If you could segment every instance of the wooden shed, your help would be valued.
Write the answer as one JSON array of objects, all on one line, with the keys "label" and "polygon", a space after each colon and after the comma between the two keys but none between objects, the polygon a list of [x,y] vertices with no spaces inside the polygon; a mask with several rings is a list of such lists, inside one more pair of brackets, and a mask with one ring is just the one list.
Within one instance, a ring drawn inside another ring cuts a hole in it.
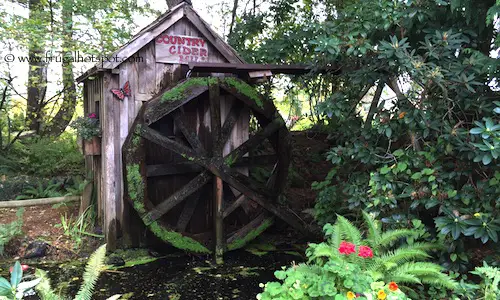
[{"label": "wooden shed", "polygon": [[[118,243],[137,245],[148,230],[178,247],[198,252],[218,252],[239,247],[269,226],[276,215],[300,230],[304,230],[304,224],[293,214],[278,205],[276,201],[285,184],[289,161],[288,132],[273,103],[261,97],[255,89],[237,77],[206,67],[216,63],[225,66],[242,65],[245,61],[208,26],[188,3],[181,2],[140,32],[106,60],[91,68],[76,80],[83,83],[85,113],[95,112],[99,117],[102,129],[101,155],[86,156],[86,169],[92,174],[97,198],[98,214],[103,223],[103,228],[109,248],[115,248]],[[249,166],[267,165],[264,185],[249,177]],[[123,89],[129,83],[130,93],[121,99],[110,91]],[[190,70],[189,64],[194,62],[204,65],[203,73]]]}]

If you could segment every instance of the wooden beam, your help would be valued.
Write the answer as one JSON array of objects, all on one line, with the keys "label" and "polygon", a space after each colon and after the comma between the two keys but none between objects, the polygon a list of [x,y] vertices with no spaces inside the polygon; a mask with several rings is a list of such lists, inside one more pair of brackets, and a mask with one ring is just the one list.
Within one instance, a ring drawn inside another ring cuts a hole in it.
[{"label": "wooden beam", "polygon": [[230,111],[227,116],[223,126],[222,125],[221,133],[219,141],[220,147],[224,148],[224,146],[227,142],[230,136],[235,125],[239,119],[239,118],[244,107],[240,101],[233,101],[233,104]]},{"label": "wooden beam", "polygon": [[[180,100],[168,101],[162,99],[163,93],[155,97],[147,103],[147,107],[144,116],[144,122],[148,125],[152,124],[173,111],[187,103],[196,98],[208,90],[208,86],[202,85],[197,85],[199,86],[190,87],[188,93],[184,96]],[[183,84],[181,81],[176,87]]]},{"label": "wooden beam", "polygon": [[200,199],[201,193],[203,189],[199,189],[199,190],[190,196],[189,197],[185,204],[177,222],[177,223],[176,227],[178,231],[183,232],[186,230],[188,224],[192,217]]},{"label": "wooden beam", "polygon": [[264,128],[260,130],[253,135],[249,139],[239,146],[225,157],[226,162],[230,165],[235,162],[244,155],[268,138],[279,129],[284,126],[283,122],[281,118],[275,118],[271,123]]},{"label": "wooden beam", "polygon": [[43,198],[36,199],[22,200],[16,200],[0,201],[0,208],[11,208],[24,207],[42,205],[47,205],[60,203],[67,202],[80,201],[82,197],[80,196],[67,196],[63,197]]},{"label": "wooden beam", "polygon": [[179,110],[177,110],[173,112],[173,116],[175,123],[176,126],[180,129],[182,133],[185,137],[188,142],[198,154],[206,156],[206,152],[197,135],[192,131],[187,128],[184,122],[185,116],[183,112]]},{"label": "wooden beam", "polygon": [[164,164],[148,165],[147,168],[147,174],[146,172],[147,177],[163,176],[172,175],[177,175],[191,173],[198,173],[204,170],[202,167],[194,163],[190,162],[180,162],[182,163]]},{"label": "wooden beam", "polygon": [[225,209],[224,208],[223,218],[225,218],[227,217],[243,203],[246,199],[245,195],[244,194],[240,194],[232,204],[231,202],[231,205]]},{"label": "wooden beam", "polygon": [[210,116],[211,122],[212,151],[213,157],[222,157],[222,153],[223,145],[220,145],[221,125],[220,100],[220,92],[218,84],[211,84],[209,87]]},{"label": "wooden beam", "polygon": [[193,179],[188,183],[151,210],[144,218],[145,222],[151,223],[159,218],[184,200],[189,196],[205,185],[211,178],[208,173],[208,171],[204,171]]},{"label": "wooden beam", "polygon": [[229,174],[222,172],[220,172],[219,176],[226,182],[241,192],[247,197],[255,202],[270,212],[283,220],[298,231],[306,235],[316,236],[316,234],[312,232],[308,229],[306,225],[295,213],[288,208],[283,206],[278,207],[269,200],[272,200],[251,189],[243,183],[238,180],[234,177]]},{"label": "wooden beam", "polygon": [[263,212],[258,216],[250,222],[230,236],[227,240],[228,250],[234,250],[242,247],[249,242],[254,239],[270,226],[274,223],[274,216],[269,216],[267,212]]},{"label": "wooden beam", "polygon": [[241,157],[238,161],[231,165],[232,168],[248,167],[257,166],[262,166],[275,164],[277,161],[277,155],[259,155],[255,156],[247,156]]},{"label": "wooden beam", "polygon": [[194,161],[201,160],[199,156],[195,152],[189,148],[169,138],[164,136],[159,132],[151,128],[146,126],[142,126],[140,132],[141,136],[165,148],[170,150],[175,153],[176,153],[189,160]]},{"label": "wooden beam", "polygon": [[213,189],[214,193],[214,217],[215,239],[215,254],[216,264],[223,264],[223,256],[225,245],[224,237],[223,216],[223,182],[220,177],[214,176]]}]

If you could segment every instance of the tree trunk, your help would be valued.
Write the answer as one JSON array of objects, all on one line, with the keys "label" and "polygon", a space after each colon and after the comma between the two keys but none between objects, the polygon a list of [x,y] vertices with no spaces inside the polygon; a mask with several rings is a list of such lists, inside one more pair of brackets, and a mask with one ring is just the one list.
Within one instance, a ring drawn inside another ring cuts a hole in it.
[{"label": "tree trunk", "polygon": [[[46,94],[47,80],[47,64],[44,60],[45,52],[45,39],[39,35],[35,34],[30,35],[31,39],[29,45],[28,54],[31,59],[29,63],[27,97],[28,95],[26,121],[29,129],[39,133],[41,127],[43,108],[43,103]],[[42,0],[29,0],[29,19],[34,20],[38,20],[43,23],[42,17],[44,8]]]},{"label": "tree trunk", "polygon": [[57,136],[63,132],[70,123],[75,111],[77,99],[75,81],[74,77],[72,60],[71,58],[72,52],[75,48],[72,34],[73,32],[73,14],[74,0],[66,0],[62,2],[62,50],[63,58],[61,64],[62,68],[63,96],[63,102],[58,111],[49,124],[44,128],[43,133],[44,135]]},{"label": "tree trunk", "polygon": [[238,0],[234,0],[233,5],[231,20],[229,32],[229,36],[232,35],[233,30],[235,21],[236,15],[238,4]]}]

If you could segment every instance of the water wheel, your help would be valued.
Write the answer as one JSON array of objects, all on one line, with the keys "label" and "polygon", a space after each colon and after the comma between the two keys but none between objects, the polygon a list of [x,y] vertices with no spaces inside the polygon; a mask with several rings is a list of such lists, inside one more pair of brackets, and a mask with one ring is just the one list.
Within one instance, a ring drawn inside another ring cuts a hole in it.
[{"label": "water wheel", "polygon": [[289,133],[282,118],[271,101],[264,99],[253,87],[236,78],[208,78],[189,78],[144,104],[132,127],[123,147],[125,190],[125,196],[152,232],[161,239],[179,248],[194,252],[211,253],[215,251],[216,257],[221,257],[224,251],[236,249],[256,237],[273,223],[275,217],[279,217],[301,232],[307,233],[305,224],[287,208],[280,205],[278,199],[285,186],[290,160],[290,148]]}]

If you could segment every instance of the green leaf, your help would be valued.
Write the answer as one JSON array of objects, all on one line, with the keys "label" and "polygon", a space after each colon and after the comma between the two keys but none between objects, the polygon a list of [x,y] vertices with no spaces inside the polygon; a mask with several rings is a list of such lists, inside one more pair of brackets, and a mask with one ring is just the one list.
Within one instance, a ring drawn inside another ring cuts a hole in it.
[{"label": "green leaf", "polygon": [[393,155],[396,157],[402,157],[400,156],[404,155],[404,151],[401,149],[397,149],[397,150],[393,152]]},{"label": "green leaf", "polygon": [[435,180],[437,178],[435,176],[431,175],[430,177],[429,175],[428,182],[431,182]]},{"label": "green leaf", "polygon": [[390,172],[391,169],[386,165],[387,166],[385,166],[380,169],[380,173],[383,175],[384,175]]},{"label": "green leaf", "polygon": [[450,260],[451,258],[452,262],[455,262],[456,261],[458,256],[457,255],[456,253],[452,253],[450,256]]},{"label": "green leaf", "polygon": [[411,179],[416,180],[420,179],[422,177],[422,173],[418,172],[414,173],[411,177]]},{"label": "green leaf", "polygon": [[491,163],[492,159],[492,157],[489,153],[485,153],[487,154],[484,154],[482,158],[482,163],[485,165],[489,165],[487,164]]},{"label": "green leaf", "polygon": [[0,296],[7,296],[12,295],[12,288],[10,283],[9,282],[9,281],[2,277],[0,277]]},{"label": "green leaf", "polygon": [[17,287],[17,286],[21,281],[23,272],[20,264],[19,261],[16,261],[15,266],[14,264],[13,270],[11,274],[11,286],[15,288]]},{"label": "green leaf", "polygon": [[385,136],[386,134],[387,138],[390,138],[392,134],[392,130],[391,128],[387,128],[385,131]]},{"label": "green leaf", "polygon": [[406,163],[402,162],[401,162],[397,164],[397,167],[400,172],[401,170],[401,172],[406,170],[408,166]]},{"label": "green leaf", "polygon": [[472,128],[469,132],[472,134],[481,134],[484,130],[483,128],[475,127],[476,128]]}]

